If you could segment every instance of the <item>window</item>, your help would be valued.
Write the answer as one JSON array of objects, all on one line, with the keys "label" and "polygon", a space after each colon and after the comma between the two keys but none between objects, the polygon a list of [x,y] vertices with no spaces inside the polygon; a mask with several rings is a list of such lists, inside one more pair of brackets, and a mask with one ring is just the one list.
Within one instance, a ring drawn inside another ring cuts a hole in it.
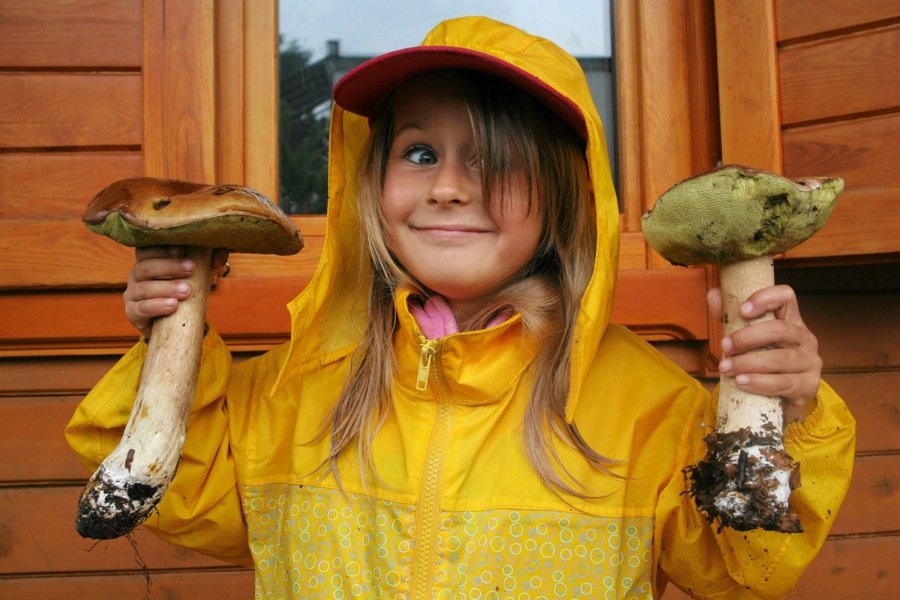
[{"label": "window", "polygon": [[571,0],[551,5],[537,0],[518,0],[514,4],[497,0],[461,0],[452,4],[433,0],[412,5],[395,0],[281,0],[279,7],[279,61],[280,111],[279,123],[280,203],[286,211],[295,214],[321,214],[325,212],[327,192],[327,137],[331,87],[346,72],[367,59],[391,50],[418,44],[428,31],[441,20],[477,13],[512,24],[556,42],[578,59],[585,71],[606,130],[608,148],[615,148],[615,122],[611,27],[612,12],[609,0]]}]

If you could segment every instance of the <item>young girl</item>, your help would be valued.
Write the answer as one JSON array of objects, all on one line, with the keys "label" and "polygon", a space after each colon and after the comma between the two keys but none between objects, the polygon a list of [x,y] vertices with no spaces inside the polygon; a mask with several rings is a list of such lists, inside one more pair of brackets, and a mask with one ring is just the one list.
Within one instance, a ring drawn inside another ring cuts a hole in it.
[{"label": "young girl", "polygon": [[[747,316],[775,310],[779,320],[747,328],[723,343],[732,355],[720,365],[752,391],[785,397],[787,451],[803,465],[803,485],[791,498],[805,533],[735,532],[706,522],[686,493],[682,470],[704,456],[704,438],[713,428],[715,404],[703,387],[630,332],[609,322],[617,260],[618,215],[599,118],[578,63],[553,44],[487,18],[464,18],[439,24],[421,46],[385,55],[358,67],[337,84],[332,117],[330,199],[325,246],[316,277],[291,305],[292,341],[236,367],[212,327],[205,340],[201,377],[180,470],[148,526],[165,539],[230,561],[255,565],[257,597],[348,598],[647,598],[660,595],[668,581],[698,597],[781,596],[788,592],[821,546],[847,488],[853,451],[854,423],[840,399],[819,379],[821,360],[789,287],[766,288],[747,300]],[[145,350],[138,343],[86,398],[66,431],[71,444],[93,468],[114,447],[130,409]],[[125,296],[127,318],[143,332],[189,293],[177,284],[194,266],[158,247],[139,251]]]}]

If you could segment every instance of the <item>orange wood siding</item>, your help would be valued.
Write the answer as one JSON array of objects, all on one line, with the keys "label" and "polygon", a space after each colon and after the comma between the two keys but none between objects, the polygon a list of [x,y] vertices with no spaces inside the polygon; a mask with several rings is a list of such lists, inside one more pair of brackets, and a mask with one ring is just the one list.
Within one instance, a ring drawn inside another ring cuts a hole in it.
[{"label": "orange wood siding", "polygon": [[[78,538],[73,525],[78,495],[88,474],[67,448],[61,433],[75,405],[136,336],[122,315],[121,295],[134,252],[87,232],[79,218],[88,198],[112,180],[144,174],[250,184],[273,197],[277,195],[275,0],[200,0],[189,2],[118,0],[2,0],[0,6],[0,321],[0,598],[139,597],[149,594],[152,598],[245,598],[252,595],[252,573],[169,545],[139,529],[136,550],[124,539],[98,544]],[[859,460],[850,496],[823,551],[792,598],[887,597],[896,589],[900,540],[897,507],[900,365],[899,279],[900,223],[895,215],[900,184],[899,9],[896,0],[851,3],[835,0],[631,0],[616,3],[617,61],[623,239],[614,320],[633,328],[691,373],[712,376],[717,333],[708,324],[703,294],[716,276],[710,268],[672,268],[648,249],[640,234],[639,217],[668,186],[723,159],[783,169],[788,174],[839,174],[848,186],[827,229],[786,258],[842,267],[795,268],[783,262],[778,275],[799,288],[804,318],[819,337],[828,380],[847,398],[860,424]],[[289,321],[285,305],[312,277],[323,241],[324,218],[296,216],[308,247],[296,257],[233,256],[231,273],[211,295],[209,317],[241,360],[287,339]]]}]

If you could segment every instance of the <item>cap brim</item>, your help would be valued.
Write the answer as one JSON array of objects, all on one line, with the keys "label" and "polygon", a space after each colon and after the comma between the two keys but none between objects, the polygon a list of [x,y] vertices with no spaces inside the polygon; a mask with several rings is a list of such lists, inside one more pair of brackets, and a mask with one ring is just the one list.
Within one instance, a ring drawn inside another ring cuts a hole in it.
[{"label": "cap brim", "polygon": [[370,118],[374,116],[385,99],[399,86],[414,77],[432,71],[450,69],[465,69],[483,72],[508,81],[533,96],[568,124],[586,140],[587,136],[583,117],[579,108],[569,99],[532,74],[492,55],[459,47],[437,46],[418,46],[384,54],[359,65],[343,76],[334,86],[333,95],[335,102],[345,110]]}]

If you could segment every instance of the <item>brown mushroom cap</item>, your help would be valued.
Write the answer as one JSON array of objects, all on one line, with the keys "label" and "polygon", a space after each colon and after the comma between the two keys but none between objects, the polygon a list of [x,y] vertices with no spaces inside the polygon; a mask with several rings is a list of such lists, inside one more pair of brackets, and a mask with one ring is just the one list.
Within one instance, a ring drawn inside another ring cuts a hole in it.
[{"label": "brown mushroom cap", "polygon": [[296,253],[303,248],[303,237],[292,222],[270,199],[250,188],[234,185],[212,186],[190,182],[152,178],[131,178],[114,182],[95,196],[84,211],[83,222],[93,231],[111,238],[124,245],[136,247],[159,245],[185,245],[227,249],[236,252],[287,255]]},{"label": "brown mushroom cap", "polygon": [[734,164],[679,182],[661,196],[652,210],[642,216],[642,229],[646,239],[654,249],[673,264],[724,264],[739,260],[784,252],[809,238],[825,224],[843,187],[843,180],[839,178],[809,178],[792,180],[770,172],[754,170]]}]

